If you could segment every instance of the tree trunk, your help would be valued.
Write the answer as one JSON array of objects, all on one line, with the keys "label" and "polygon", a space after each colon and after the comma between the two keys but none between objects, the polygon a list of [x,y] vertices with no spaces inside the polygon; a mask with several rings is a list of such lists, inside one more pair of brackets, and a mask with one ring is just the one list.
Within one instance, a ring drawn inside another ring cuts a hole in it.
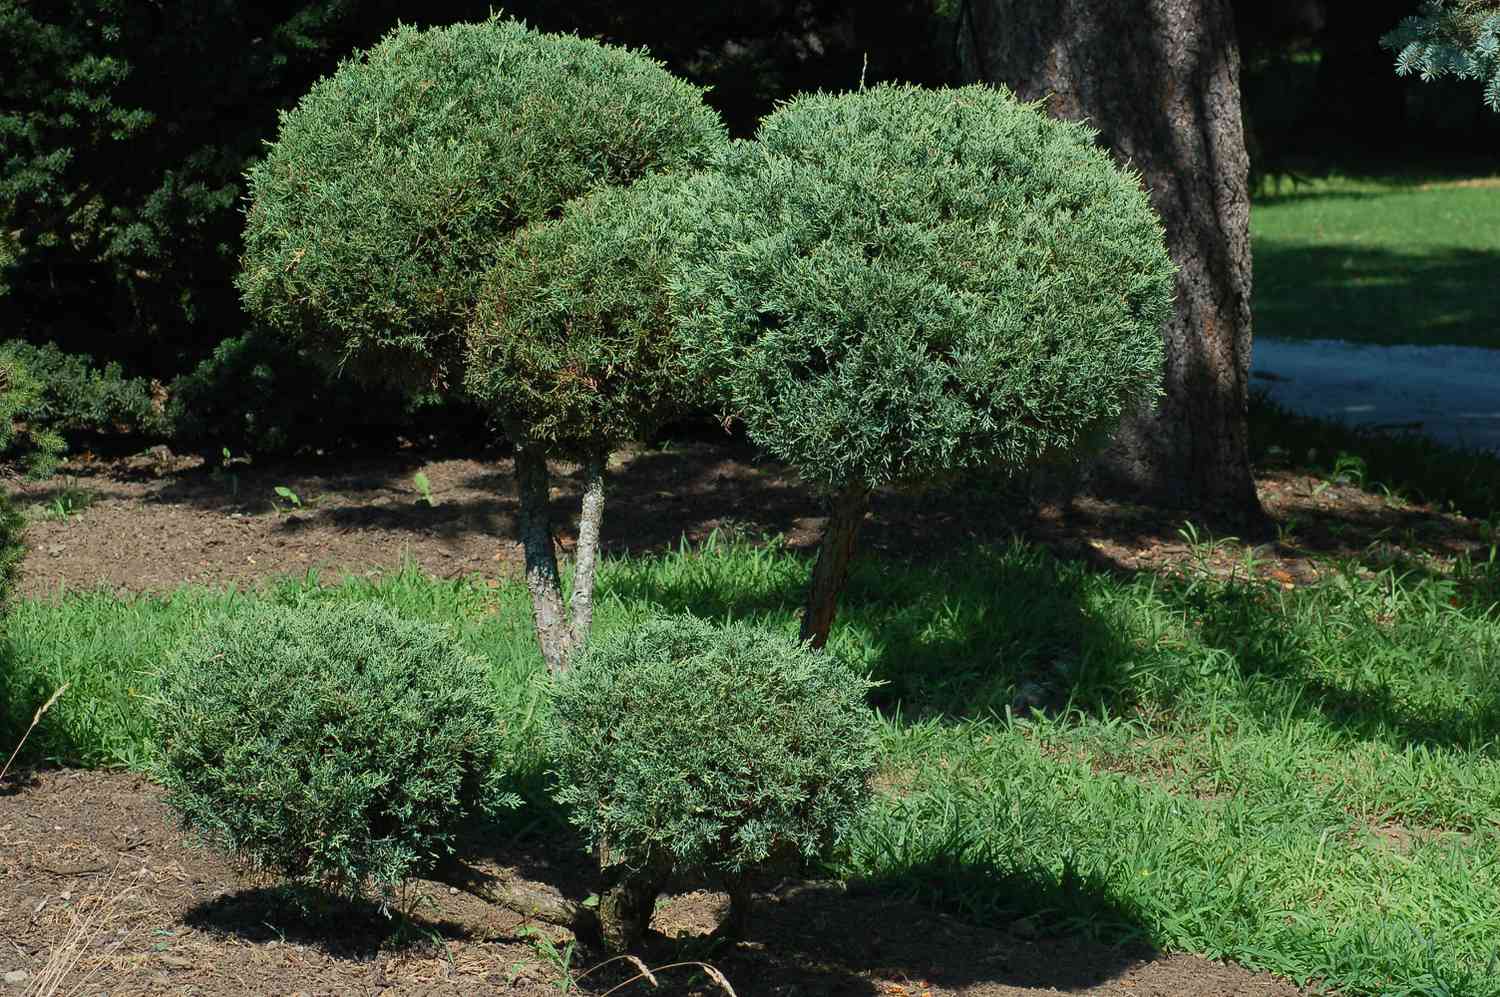
[{"label": "tree trunk", "polygon": [[600,842],[598,856],[603,880],[597,915],[600,934],[608,951],[617,953],[627,951],[639,943],[648,930],[657,899],[665,886],[671,870],[671,862],[648,859],[643,865],[635,867],[613,860],[607,842]]},{"label": "tree trunk", "polygon": [[589,456],[584,463],[585,480],[580,518],[570,607],[572,648],[578,650],[586,645],[591,625],[593,609],[593,593],[605,496],[604,477],[607,453],[601,451]]},{"label": "tree trunk", "polygon": [[870,492],[862,483],[849,487],[833,496],[830,516],[824,530],[817,561],[814,567],[801,627],[801,638],[816,648],[825,647],[837,609],[838,599],[845,585],[859,530],[868,509]]},{"label": "tree trunk", "polygon": [[1114,443],[1095,468],[1096,482],[1163,505],[1197,510],[1212,522],[1257,530],[1265,524],[1249,463],[1247,413],[1251,341],[1248,169],[1240,106],[1238,51],[1230,0],[1143,0],[1133,3],[1097,3],[1090,0],[971,0],[962,6],[959,61],[965,77],[1008,86],[1026,101],[1047,98],[1047,110],[1061,118],[1088,121],[1119,162],[1140,173],[1165,226],[1168,245],[1178,266],[1175,315],[1166,326],[1165,397],[1158,406],[1128,414]]},{"label": "tree trunk", "polygon": [[540,452],[518,447],[514,459],[520,501],[519,532],[524,554],[526,578],[531,597],[536,634],[549,672],[555,677],[566,672],[573,641],[564,605],[549,512],[550,476],[544,456]]}]

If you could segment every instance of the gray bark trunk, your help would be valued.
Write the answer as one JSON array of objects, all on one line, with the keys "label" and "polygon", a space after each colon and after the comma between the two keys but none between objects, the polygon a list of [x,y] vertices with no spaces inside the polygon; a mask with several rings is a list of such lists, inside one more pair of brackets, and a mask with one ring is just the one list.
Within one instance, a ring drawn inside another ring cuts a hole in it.
[{"label": "gray bark trunk", "polygon": [[962,12],[960,63],[965,77],[1008,86],[1026,101],[1047,98],[1047,110],[1061,118],[1087,121],[1119,161],[1140,173],[1166,228],[1168,245],[1177,264],[1176,313],[1164,329],[1167,352],[1164,398],[1158,406],[1128,415],[1113,445],[1095,468],[1095,481],[1165,505],[1198,510],[1214,521],[1255,529],[1266,522],[1256,494],[1248,453],[1247,407],[1251,344],[1248,166],[1240,107],[1238,51],[1230,0],[1142,0],[1132,3],[1098,3],[1091,0],[969,0]]},{"label": "gray bark trunk", "polygon": [[830,515],[821,541],[818,558],[813,570],[801,627],[801,639],[818,648],[825,647],[837,610],[838,599],[845,585],[859,530],[868,511],[870,491],[862,484],[852,486],[833,496]]},{"label": "gray bark trunk", "polygon": [[605,498],[604,476],[607,454],[600,452],[589,456],[584,465],[585,475],[570,606],[572,648],[578,650],[586,645],[592,621],[594,584],[598,555],[599,541]]},{"label": "gray bark trunk", "polygon": [[520,501],[519,530],[523,550],[527,584],[530,591],[536,635],[548,670],[555,677],[566,672],[573,641],[564,605],[549,512],[550,476],[544,456],[537,452],[518,447],[514,461]]}]

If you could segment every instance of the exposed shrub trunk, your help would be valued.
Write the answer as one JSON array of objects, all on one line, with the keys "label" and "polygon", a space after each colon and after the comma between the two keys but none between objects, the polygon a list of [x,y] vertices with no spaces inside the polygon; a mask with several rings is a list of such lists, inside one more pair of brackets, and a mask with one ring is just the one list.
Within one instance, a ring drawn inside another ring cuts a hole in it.
[{"label": "exposed shrub trunk", "polygon": [[520,500],[519,532],[524,554],[527,585],[530,592],[536,636],[550,675],[556,676],[567,672],[572,655],[586,644],[593,613],[593,593],[604,504],[604,470],[608,455],[599,451],[584,462],[585,476],[571,602],[565,606],[550,515],[550,473],[544,456],[537,450],[518,446],[514,459]]},{"label": "exposed shrub trunk", "polygon": [[829,519],[825,527],[817,562],[813,571],[802,622],[801,637],[817,648],[825,647],[836,612],[839,596],[844,587],[860,528],[868,510],[870,491],[863,483],[852,485],[833,496]]},{"label": "exposed shrub trunk", "polygon": [[572,641],[564,606],[549,509],[550,473],[542,453],[518,447],[515,457],[515,468],[520,500],[519,531],[524,555],[526,578],[532,604],[535,632],[549,672],[555,676],[565,672]]},{"label": "exposed shrub trunk", "polygon": [[590,455],[584,462],[584,490],[582,499],[570,609],[571,617],[571,638],[573,650],[581,649],[586,645],[593,615],[593,593],[604,504],[604,474],[607,454],[601,451]]},{"label": "exposed shrub trunk", "polygon": [[649,862],[636,868],[625,863],[604,864],[610,861],[607,847],[601,847],[600,854],[604,883],[599,903],[598,916],[600,935],[606,947],[613,952],[624,952],[639,943],[649,927],[656,901],[665,886],[670,869],[665,863]]}]

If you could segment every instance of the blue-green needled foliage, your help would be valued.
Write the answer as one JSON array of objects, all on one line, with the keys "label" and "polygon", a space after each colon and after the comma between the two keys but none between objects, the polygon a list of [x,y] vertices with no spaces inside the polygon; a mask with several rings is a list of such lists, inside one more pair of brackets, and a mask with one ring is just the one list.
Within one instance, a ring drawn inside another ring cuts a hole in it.
[{"label": "blue-green needled foliage", "polygon": [[1418,74],[1424,81],[1450,77],[1462,80],[1475,80],[1483,83],[1483,100],[1490,109],[1500,113],[1500,3],[1495,0],[1425,0],[1416,14],[1408,17],[1381,39],[1382,46],[1395,53],[1396,72],[1400,75]]},{"label": "blue-green needled foliage", "polygon": [[1049,453],[1074,452],[1113,425],[1125,408],[1155,396],[1164,354],[1159,328],[1170,313],[1173,272],[1158,221],[1135,177],[1116,168],[1087,127],[1051,119],[1002,90],[979,86],[938,90],[881,85],[850,94],[802,96],[765,118],[755,141],[734,145],[707,186],[708,213],[694,262],[680,282],[686,348],[721,387],[722,401],[760,446],[827,490],[924,482],[982,465],[1021,470]]},{"label": "blue-green needled foliage", "polygon": [[405,619],[386,607],[368,604],[300,608],[261,603],[213,621],[174,654],[159,676],[159,690],[150,702],[155,777],[167,788],[168,801],[208,842],[300,884],[354,897],[372,888],[388,899],[410,875],[430,871],[452,851],[455,831],[468,815],[514,801],[495,789],[505,769],[502,747],[504,722],[483,664],[459,647],[449,628]]},{"label": "blue-green needled foliage", "polygon": [[469,336],[468,381],[472,394],[500,418],[513,437],[554,456],[578,459],[651,434],[701,395],[700,387],[678,353],[667,283],[680,261],[685,235],[698,222],[692,200],[677,195],[683,179],[671,175],[648,178],[628,187],[607,187],[569,204],[558,218],[527,227],[505,243],[484,283]]},{"label": "blue-green needled foliage", "polygon": [[764,119],[755,141],[735,144],[693,190],[704,217],[675,288],[684,357],[716,390],[725,412],[743,421],[752,440],[834,498],[809,594],[802,635],[820,647],[826,640],[870,491],[880,486],[929,484],[977,467],[1020,473],[1039,461],[1077,456],[1102,444],[1127,408],[1147,403],[1158,393],[1164,355],[1161,326],[1171,313],[1174,267],[1164,245],[1162,227],[1136,177],[1117,168],[1085,126],[1055,120],[1003,90],[980,86],[938,90],[885,85],[841,95],[814,95],[795,99]]},{"label": "blue-green needled foliage", "polygon": [[743,878],[778,858],[817,858],[848,835],[869,801],[876,747],[876,719],[863,700],[872,684],[832,655],[815,652],[784,634],[743,623],[714,624],[691,616],[656,618],[592,646],[554,687],[543,739],[556,772],[557,795],[615,883],[601,900],[600,916],[606,939],[623,948],[639,935],[664,877],[674,871],[717,874],[727,881],[740,919],[744,914]]},{"label": "blue-green needled foliage", "polygon": [[426,31],[401,26],[373,48],[346,61],[281,118],[279,137],[249,176],[251,197],[240,287],[248,311],[310,344],[329,362],[372,380],[421,387],[456,384],[462,335],[481,280],[508,235],[600,185],[628,183],[650,173],[700,163],[723,139],[723,127],[698,88],[678,79],[643,54],[574,37],[539,33],[514,20],[496,19]]},{"label": "blue-green needled foliage", "polygon": [[[451,396],[462,396],[467,333],[485,282],[507,284],[506,268],[521,268],[521,280],[550,280],[535,292],[570,308],[578,290],[557,267],[574,241],[588,238],[590,222],[545,232],[508,251],[507,242],[525,227],[556,216],[566,202],[602,187],[629,184],[652,174],[703,165],[725,141],[724,127],[697,87],[678,79],[643,54],[574,37],[539,33],[517,22],[494,17],[484,23],[421,31],[403,26],[323,80],[281,122],[280,137],[253,173],[241,287],[248,310],[307,344],[322,360],[371,382]],[[590,628],[592,567],[603,503],[603,445],[591,420],[611,402],[595,377],[572,358],[545,355],[571,317],[554,309],[538,333],[533,309],[509,317],[512,296],[501,290],[475,328],[492,333],[478,349],[474,381],[512,435],[521,503],[519,529],[533,591],[535,627],[550,667],[559,671]],[[591,439],[573,606],[565,611],[547,507],[549,472],[538,438]],[[626,274],[615,288],[627,297],[641,281]],[[612,322],[629,302],[604,302]]]}]

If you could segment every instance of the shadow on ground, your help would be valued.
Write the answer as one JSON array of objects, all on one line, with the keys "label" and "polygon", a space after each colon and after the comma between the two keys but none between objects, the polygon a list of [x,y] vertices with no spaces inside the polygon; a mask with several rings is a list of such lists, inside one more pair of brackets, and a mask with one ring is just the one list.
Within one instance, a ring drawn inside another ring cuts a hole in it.
[{"label": "shadow on ground", "polygon": [[1314,245],[1262,237],[1255,240],[1255,321],[1258,332],[1284,339],[1332,339],[1355,343],[1500,347],[1494,316],[1500,312],[1500,287],[1494,276],[1500,269],[1500,253],[1472,249],[1450,248],[1403,253],[1356,244]]}]

